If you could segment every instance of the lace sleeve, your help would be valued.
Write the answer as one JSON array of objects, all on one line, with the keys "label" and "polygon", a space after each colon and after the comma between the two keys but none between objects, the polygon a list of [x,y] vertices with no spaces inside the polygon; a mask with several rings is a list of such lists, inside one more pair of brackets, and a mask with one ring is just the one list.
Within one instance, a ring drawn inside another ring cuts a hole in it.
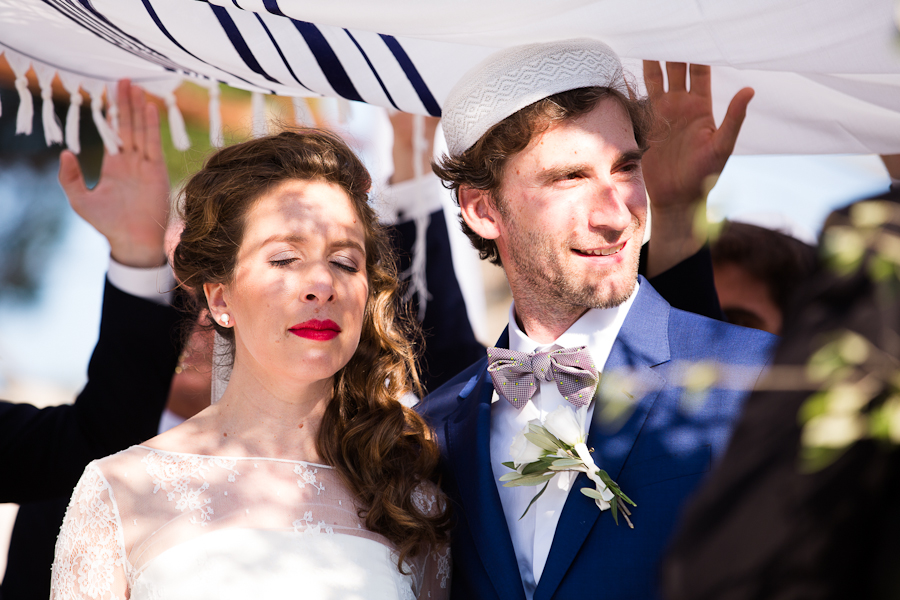
[{"label": "lace sleeve", "polygon": [[424,566],[422,586],[418,598],[422,600],[428,599],[445,600],[450,597],[450,549],[448,545],[430,551]]},{"label": "lace sleeve", "polygon": [[54,561],[52,569],[51,600],[73,600],[77,599],[120,600],[126,598],[125,554],[119,517],[110,485],[97,466],[93,462],[86,469],[74,491],[56,544]]},{"label": "lace sleeve", "polygon": [[[431,549],[425,559],[421,571],[422,575],[418,599],[423,600],[428,599],[447,600],[450,595],[450,550],[449,545]],[[421,483],[413,493],[412,500],[417,509],[424,514],[433,515],[445,509],[437,497],[433,483]]]}]

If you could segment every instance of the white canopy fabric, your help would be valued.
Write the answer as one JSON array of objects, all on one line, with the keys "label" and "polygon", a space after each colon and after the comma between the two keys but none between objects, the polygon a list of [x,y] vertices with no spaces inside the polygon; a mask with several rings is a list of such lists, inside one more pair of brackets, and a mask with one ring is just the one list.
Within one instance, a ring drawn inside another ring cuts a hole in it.
[{"label": "white canopy fabric", "polygon": [[[747,85],[756,89],[736,151],[743,154],[900,153],[900,2],[893,0],[607,0],[456,0],[452,2],[393,0],[109,0],[0,0],[0,48],[19,76],[33,64],[43,84],[57,71],[72,93],[80,86],[98,100],[104,84],[126,76],[168,99],[177,145],[185,145],[171,91],[185,78],[210,86],[218,82],[257,92],[294,96],[334,96],[420,114],[439,115],[441,103],[460,75],[500,47],[556,39],[592,37],[605,41],[621,54],[638,82],[642,59],[688,62],[713,65],[714,111],[720,120],[733,93]],[[20,82],[19,130],[30,130],[31,98]],[[48,143],[63,138],[50,110],[43,115]],[[76,134],[67,123],[66,141],[77,146]],[[109,145],[115,139],[112,131],[101,131]],[[101,121],[98,102],[94,121]]]}]

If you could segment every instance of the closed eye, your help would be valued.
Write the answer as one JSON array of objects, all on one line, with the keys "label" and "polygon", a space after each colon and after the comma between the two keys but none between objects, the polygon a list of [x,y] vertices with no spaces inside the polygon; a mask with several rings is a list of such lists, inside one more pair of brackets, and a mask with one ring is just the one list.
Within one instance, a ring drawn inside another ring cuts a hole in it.
[{"label": "closed eye", "polygon": [[358,273],[359,269],[356,264],[348,260],[344,259],[345,260],[336,260],[332,261],[332,264],[345,271],[349,273]]},{"label": "closed eye", "polygon": [[297,260],[296,258],[285,258],[287,259],[271,260],[269,261],[272,266],[279,267],[283,267],[287,266]]}]

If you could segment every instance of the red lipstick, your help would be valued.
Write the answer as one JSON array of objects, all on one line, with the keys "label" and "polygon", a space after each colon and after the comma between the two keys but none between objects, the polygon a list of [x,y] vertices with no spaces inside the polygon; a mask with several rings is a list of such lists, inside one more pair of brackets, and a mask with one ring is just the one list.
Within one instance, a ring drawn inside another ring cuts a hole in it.
[{"label": "red lipstick", "polygon": [[300,337],[317,341],[327,341],[335,338],[341,332],[341,328],[334,322],[330,320],[321,321],[316,319],[313,319],[293,326],[288,330],[292,333]]}]

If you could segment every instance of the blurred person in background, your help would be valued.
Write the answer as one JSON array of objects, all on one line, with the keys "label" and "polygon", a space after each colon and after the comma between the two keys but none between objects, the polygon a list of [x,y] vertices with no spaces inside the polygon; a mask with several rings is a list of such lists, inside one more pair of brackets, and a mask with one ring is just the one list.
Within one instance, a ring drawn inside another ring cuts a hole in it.
[{"label": "blurred person in background", "polygon": [[716,290],[726,320],[735,324],[763,330],[777,335],[781,333],[784,314],[796,292],[813,270],[816,258],[816,248],[784,233],[752,224],[736,221],[725,221],[710,245]]},{"label": "blurred person in background", "polygon": [[896,567],[900,560],[900,411],[898,379],[900,360],[900,258],[894,250],[900,238],[900,155],[882,157],[892,179],[892,190],[831,213],[823,230],[820,254],[813,274],[801,283],[796,300],[785,315],[781,344],[775,356],[772,377],[749,397],[726,454],[686,508],[681,527],[668,551],[663,571],[664,592],[669,600],[887,599],[900,597],[900,582]]},{"label": "blurred person in background", "polygon": [[85,465],[92,460],[119,451],[156,433],[169,392],[182,344],[182,316],[168,301],[175,284],[164,251],[164,234],[169,208],[169,183],[159,136],[159,119],[156,107],[146,102],[143,90],[123,80],[118,86],[121,146],[117,155],[105,155],[99,183],[92,189],[87,189],[76,156],[66,150],[61,154],[59,180],[74,210],[106,237],[110,245],[110,264],[105,287],[99,337],[88,368],[88,382],[73,404],[38,409],[28,404],[0,403],[0,501],[22,504],[16,523],[1,593],[7,598],[47,597],[52,544],[62,519],[61,499],[69,495]]}]

